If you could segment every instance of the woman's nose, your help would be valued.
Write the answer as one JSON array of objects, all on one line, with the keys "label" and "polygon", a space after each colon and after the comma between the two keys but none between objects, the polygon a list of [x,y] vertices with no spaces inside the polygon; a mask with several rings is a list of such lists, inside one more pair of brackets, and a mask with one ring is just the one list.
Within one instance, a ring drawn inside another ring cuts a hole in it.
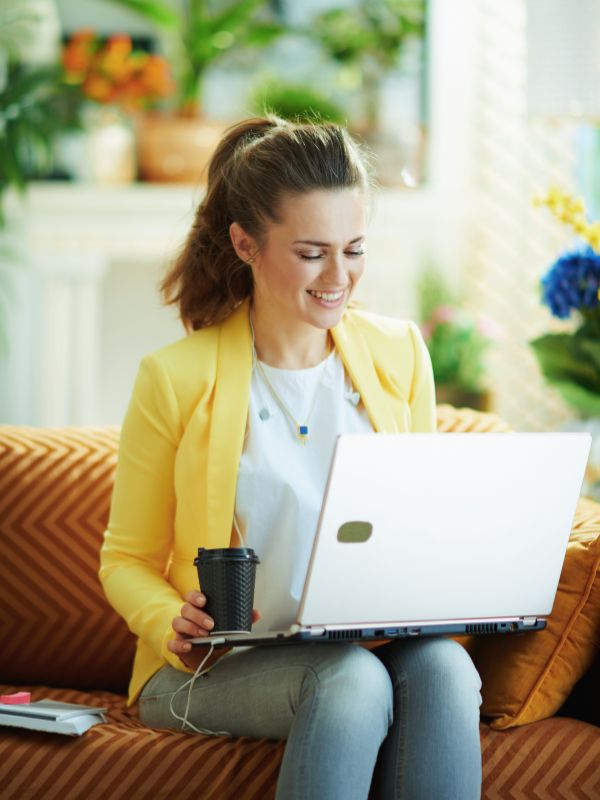
[{"label": "woman's nose", "polygon": [[328,254],[325,264],[325,268],[323,271],[324,278],[325,276],[328,282],[337,286],[344,286],[347,281],[347,273],[343,261],[343,254],[333,251]]}]

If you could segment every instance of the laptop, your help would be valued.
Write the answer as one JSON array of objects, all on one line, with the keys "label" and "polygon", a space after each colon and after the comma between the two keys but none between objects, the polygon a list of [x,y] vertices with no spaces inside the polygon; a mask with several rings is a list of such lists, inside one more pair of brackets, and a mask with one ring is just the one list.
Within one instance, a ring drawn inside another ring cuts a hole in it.
[{"label": "laptop", "polygon": [[239,646],[300,642],[365,641],[446,634],[451,635],[501,633],[544,629],[553,605],[592,439],[589,433],[400,433],[340,435],[337,440],[297,616],[290,629],[265,633],[216,634],[189,640],[196,645],[221,644]]}]

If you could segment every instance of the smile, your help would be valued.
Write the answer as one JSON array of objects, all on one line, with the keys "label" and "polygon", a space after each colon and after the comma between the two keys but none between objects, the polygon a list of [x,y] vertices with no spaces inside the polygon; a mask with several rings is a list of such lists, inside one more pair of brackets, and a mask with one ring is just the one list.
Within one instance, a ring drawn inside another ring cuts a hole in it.
[{"label": "smile", "polygon": [[321,299],[327,302],[334,302],[340,299],[343,295],[345,290],[341,290],[336,292],[322,292],[314,290],[307,290],[309,294],[316,298]]}]

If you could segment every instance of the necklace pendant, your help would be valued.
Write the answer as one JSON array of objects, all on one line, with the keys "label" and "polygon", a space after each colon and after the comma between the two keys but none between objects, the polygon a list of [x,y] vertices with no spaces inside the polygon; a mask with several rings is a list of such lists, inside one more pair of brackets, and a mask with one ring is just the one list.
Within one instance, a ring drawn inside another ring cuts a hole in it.
[{"label": "necklace pendant", "polygon": [[307,425],[298,425],[297,427],[298,433],[298,437],[301,443],[305,445],[308,440],[309,430]]}]

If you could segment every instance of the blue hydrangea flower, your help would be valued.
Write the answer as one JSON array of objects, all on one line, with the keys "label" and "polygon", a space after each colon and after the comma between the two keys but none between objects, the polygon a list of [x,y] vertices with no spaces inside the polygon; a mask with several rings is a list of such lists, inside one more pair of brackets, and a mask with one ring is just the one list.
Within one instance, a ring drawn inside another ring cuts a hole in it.
[{"label": "blue hydrangea flower", "polygon": [[577,251],[571,251],[562,255],[552,266],[542,279],[543,301],[550,309],[553,315],[562,319],[568,318],[572,310],[595,309],[599,304],[600,270],[600,255],[589,246]]}]

